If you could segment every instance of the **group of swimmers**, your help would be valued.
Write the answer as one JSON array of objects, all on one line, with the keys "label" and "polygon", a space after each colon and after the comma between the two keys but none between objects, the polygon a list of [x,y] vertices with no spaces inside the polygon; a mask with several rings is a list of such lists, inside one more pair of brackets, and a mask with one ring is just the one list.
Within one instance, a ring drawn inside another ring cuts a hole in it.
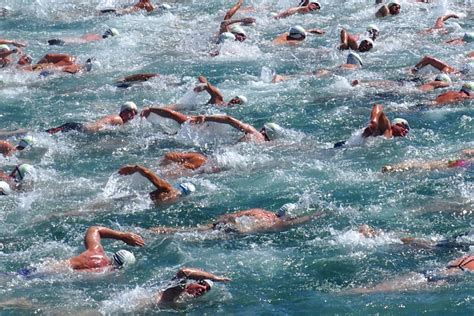
[{"label": "group of swimmers", "polygon": [[[88,123],[70,122],[45,130],[51,135],[73,131],[84,133],[95,133],[111,126],[121,126],[139,116],[146,119],[153,114],[183,124],[199,125],[208,122],[226,124],[244,133],[239,140],[261,143],[274,140],[282,134],[283,128],[274,122],[266,123],[260,130],[229,115],[201,115],[189,116],[174,109],[173,105],[166,107],[145,107],[140,113],[136,104],[130,100],[122,104],[118,113]],[[304,216],[294,217],[288,215],[289,205],[284,205],[277,213],[259,208],[244,210],[220,216],[213,222],[193,228],[155,227],[148,231],[161,234],[169,234],[177,232],[218,230],[227,233],[254,233],[281,230],[293,225],[301,224],[323,216],[322,212]],[[120,250],[109,259],[100,241],[105,238],[120,240],[131,246],[143,247],[145,243],[142,237],[132,232],[123,232],[103,227],[95,226],[88,229],[85,236],[86,251],[52,268],[57,271],[61,265],[73,270],[94,271],[114,270],[133,264],[136,258],[129,250]],[[39,71],[45,76],[51,71],[71,73],[91,70],[94,61],[90,59],[79,65],[74,56],[63,54],[47,54],[32,66],[32,57],[24,53],[26,43],[0,39],[0,67],[14,67],[27,71]],[[157,294],[155,303],[162,304],[174,302],[185,293],[194,297],[200,296],[210,290],[215,282],[227,282],[231,279],[193,268],[181,268],[173,280],[173,285]],[[171,203],[194,192],[196,188],[193,183],[186,182],[173,185],[146,167],[138,164],[122,166],[117,173],[123,177],[137,173],[146,178],[155,187],[149,197],[156,203]],[[340,33],[340,50],[350,50],[346,64],[340,65],[343,70],[356,70],[364,66],[360,53],[370,52],[379,36],[380,30],[374,23],[367,26],[367,36],[361,40],[343,28]],[[375,104],[372,108],[369,123],[361,133],[362,138],[382,136],[386,138],[405,137],[411,129],[409,122],[402,118],[388,119],[381,104]],[[228,41],[245,42],[247,35],[243,27],[256,23],[255,18],[232,19],[244,3],[239,1],[227,12],[220,26],[216,49],[211,52],[211,56],[219,55],[220,45]],[[432,81],[419,86],[422,91],[446,88],[453,84],[450,75],[464,73],[434,57],[426,56],[411,69],[414,74],[428,64],[441,71]],[[474,149],[464,150],[462,159],[417,163],[413,162],[383,167],[382,172],[392,172],[413,169],[433,169],[471,166],[474,153]],[[206,155],[196,152],[170,152],[163,157],[162,165],[173,164],[185,170],[200,170],[210,161]],[[194,89],[196,93],[207,92],[210,97],[208,103],[223,107],[243,105],[249,101],[244,95],[238,95],[225,102],[222,92],[204,76],[200,76]],[[9,173],[0,172],[0,195],[8,195],[21,188],[22,181],[33,172],[34,167],[28,164],[21,164]],[[324,31],[317,29],[306,29],[296,24],[272,42],[277,45],[297,45],[303,42],[309,34],[324,35]],[[474,98],[474,83],[466,81],[459,91],[448,91],[438,96],[434,102],[436,106]],[[51,45],[78,44],[102,40],[119,35],[119,30],[110,27],[102,34],[87,34],[79,38],[52,39],[47,42]],[[101,14],[115,14],[119,15],[169,9],[164,5],[157,7],[149,0],[140,0],[133,7],[118,9],[113,8],[101,10]],[[274,19],[282,19],[297,14],[309,14],[323,9],[318,1],[303,0],[299,5],[274,14]],[[10,156],[34,145],[34,139],[27,135],[16,145],[6,141],[0,141],[0,154]],[[449,275],[459,271],[474,270],[474,256],[465,256],[449,264],[444,274]],[[394,0],[380,7],[374,15],[379,18],[401,14],[401,4]],[[129,75],[119,81],[125,88],[134,83],[146,81],[159,75],[153,73]],[[352,86],[365,85],[380,87],[388,87],[398,83],[387,81],[373,81],[353,80]],[[434,28],[425,33],[443,30],[445,21],[459,16],[452,14],[439,17]],[[463,38],[451,40],[447,44],[460,44],[474,41],[473,33],[467,32]],[[22,277],[31,277],[38,273],[37,269],[23,269],[18,272]],[[360,234],[371,237],[375,235],[374,230],[364,227]],[[273,82],[288,80],[290,76],[274,75]],[[405,239],[404,243],[416,245],[427,244],[413,239]],[[310,75],[322,76],[328,74],[329,70],[319,70]],[[251,226],[242,224],[241,218],[249,218],[253,222]],[[434,282],[444,278],[427,275],[427,281]],[[388,286],[380,285],[370,290],[387,290]],[[346,141],[340,141],[335,147],[346,147]],[[210,172],[220,172],[219,168],[213,167]],[[11,57],[18,54],[16,65]],[[360,293],[371,289],[359,289]],[[473,51],[467,57],[474,57]]]}]

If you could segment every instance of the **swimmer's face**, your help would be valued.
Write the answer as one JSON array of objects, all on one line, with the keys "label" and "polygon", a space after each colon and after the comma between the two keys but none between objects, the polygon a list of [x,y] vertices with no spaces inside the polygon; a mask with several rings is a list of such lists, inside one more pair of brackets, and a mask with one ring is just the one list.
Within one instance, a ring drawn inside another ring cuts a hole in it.
[{"label": "swimmer's face", "polygon": [[369,37],[373,40],[374,40],[379,36],[379,32],[377,30],[373,29],[372,28],[369,32],[368,30]]},{"label": "swimmer's face", "polygon": [[201,296],[210,290],[212,288],[204,281],[200,281],[197,283],[190,284],[186,287],[185,292],[188,294],[194,297],[198,297]]},{"label": "swimmer's face", "polygon": [[400,5],[396,4],[392,4],[389,8],[389,11],[391,15],[396,15],[400,13],[400,9],[401,9]]},{"label": "swimmer's face", "polygon": [[264,136],[265,140],[266,141],[270,141],[270,139],[264,126],[260,131],[260,133]]},{"label": "swimmer's face", "polygon": [[395,137],[405,137],[409,132],[409,128],[405,125],[401,123],[398,123],[391,126],[392,134]]},{"label": "swimmer's face", "polygon": [[373,45],[369,42],[365,40],[364,40],[360,43],[359,47],[359,51],[361,52],[365,52],[370,51],[373,47]]},{"label": "swimmer's face", "polygon": [[23,55],[19,58],[18,63],[20,65],[27,65],[32,63],[32,58],[28,55]]},{"label": "swimmer's face", "polygon": [[231,105],[237,105],[242,104],[241,100],[239,99],[241,98],[235,97],[228,102],[230,106]]},{"label": "swimmer's face", "polygon": [[310,10],[311,11],[315,11],[320,10],[320,6],[316,3],[310,3],[308,6],[308,7]]},{"label": "swimmer's face", "polygon": [[121,117],[125,122],[131,120],[137,115],[137,111],[133,110],[125,110],[119,113]]},{"label": "swimmer's face", "polygon": [[244,34],[234,34],[236,41],[242,42],[246,40],[246,35]]}]

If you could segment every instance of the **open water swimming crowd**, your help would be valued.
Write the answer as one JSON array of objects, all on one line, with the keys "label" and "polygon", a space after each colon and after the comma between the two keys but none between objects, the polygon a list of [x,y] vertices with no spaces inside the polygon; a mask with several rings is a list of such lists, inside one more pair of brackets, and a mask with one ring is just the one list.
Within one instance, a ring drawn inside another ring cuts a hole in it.
[{"label": "open water swimming crowd", "polygon": [[472,214],[473,208],[473,171],[474,30],[472,1],[413,0],[373,1],[228,1],[158,3],[152,0],[83,2],[61,1],[1,4],[0,69],[0,312],[13,313],[106,314],[176,312],[221,314],[294,314],[439,313],[473,314],[471,273],[474,269]]}]

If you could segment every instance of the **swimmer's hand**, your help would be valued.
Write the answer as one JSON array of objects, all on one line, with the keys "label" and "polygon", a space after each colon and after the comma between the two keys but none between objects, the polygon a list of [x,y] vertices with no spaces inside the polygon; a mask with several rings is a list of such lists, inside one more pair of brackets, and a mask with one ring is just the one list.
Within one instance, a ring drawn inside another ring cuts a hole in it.
[{"label": "swimmer's hand", "polygon": [[140,170],[138,165],[127,165],[125,166],[120,168],[118,172],[121,175],[130,175],[135,173]]},{"label": "swimmer's hand", "polygon": [[140,116],[143,117],[147,118],[150,114],[151,113],[150,108],[144,108],[141,113]]},{"label": "swimmer's hand", "polygon": [[229,278],[220,276],[215,276],[213,279],[213,281],[220,282],[228,282],[233,281]]},{"label": "swimmer's hand", "polygon": [[145,243],[143,239],[140,235],[134,233],[128,232],[124,233],[123,233],[121,237],[121,240],[127,244],[133,246],[137,246],[141,247],[145,245]]},{"label": "swimmer's hand", "polygon": [[14,42],[10,43],[16,47],[25,47],[28,45],[25,43],[12,41]]},{"label": "swimmer's hand", "polygon": [[308,33],[317,34],[321,35],[325,34],[325,31],[318,29],[311,29],[307,30]]},{"label": "swimmer's hand", "polygon": [[198,116],[194,116],[190,118],[189,123],[192,124],[201,124],[205,122],[206,121],[206,117],[203,115],[196,115]]}]

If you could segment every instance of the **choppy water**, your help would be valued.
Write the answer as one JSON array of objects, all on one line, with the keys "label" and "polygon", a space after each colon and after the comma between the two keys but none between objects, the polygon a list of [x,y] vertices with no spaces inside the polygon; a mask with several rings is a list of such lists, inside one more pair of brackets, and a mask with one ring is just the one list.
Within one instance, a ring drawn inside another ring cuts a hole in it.
[{"label": "choppy water", "polygon": [[[53,260],[67,259],[83,250],[83,236],[88,226],[100,224],[117,229],[139,231],[144,237],[148,246],[134,250],[138,263],[123,273],[95,276],[54,275],[41,279],[4,278],[0,282],[1,300],[24,299],[33,306],[13,307],[0,313],[31,313],[35,308],[46,313],[140,312],[138,301],[149,299],[182,266],[196,267],[232,278],[233,282],[218,286],[210,293],[177,310],[194,314],[210,313],[255,314],[470,314],[474,313],[472,274],[448,285],[402,292],[347,296],[346,289],[374,284],[413,271],[441,267],[464,252],[458,251],[422,251],[401,246],[399,236],[413,235],[437,240],[472,229],[473,169],[381,174],[381,166],[411,159],[428,160],[452,157],[461,149],[474,147],[473,101],[433,110],[424,106],[440,92],[420,94],[412,85],[390,91],[349,86],[353,79],[405,79],[408,68],[428,53],[459,67],[469,61],[464,57],[474,46],[445,46],[440,43],[474,28],[472,1],[437,1],[433,5],[402,1],[402,15],[375,22],[373,1],[322,1],[322,11],[316,15],[296,16],[274,22],[269,13],[297,5],[297,1],[249,1],[256,9],[257,25],[248,29],[249,41],[224,46],[221,55],[212,59],[208,54],[220,22],[231,3],[227,1],[170,1],[172,10],[158,15],[95,16],[96,8],[125,5],[127,1],[3,0],[0,5],[12,7],[12,15],[0,19],[1,37],[29,42],[27,50],[35,61],[48,52],[72,53],[82,61],[94,56],[99,63],[91,73],[72,75],[55,75],[45,78],[11,69],[0,70],[0,129],[26,128],[34,131],[35,148],[9,159],[0,157],[1,169],[7,171],[20,162],[30,162],[38,168],[32,191],[0,198],[0,271],[7,272]],[[285,137],[269,144],[235,144],[238,134],[213,137],[187,127],[175,134],[152,123],[135,120],[128,125],[92,135],[68,134],[50,136],[40,131],[70,120],[87,122],[117,111],[122,102],[133,99],[140,107],[169,104],[182,100],[198,103],[185,113],[227,113],[259,128],[267,121],[276,121],[286,129]],[[254,207],[275,210],[285,203],[298,203],[301,215],[324,209],[326,217],[283,232],[243,236],[185,233],[172,236],[154,236],[143,229],[159,225],[190,226],[205,223],[222,214]],[[227,170],[221,173],[185,176],[171,181],[194,181],[198,192],[174,205],[155,207],[147,197],[151,186],[138,177],[122,178],[115,173],[121,165],[141,163],[160,173],[159,159],[170,150],[205,152]],[[278,84],[268,83],[268,73],[295,74],[341,65],[347,54],[336,50],[341,26],[360,34],[373,21],[382,29],[375,51],[364,54],[365,69],[321,78],[303,76]],[[332,143],[348,138],[366,124],[373,103],[382,103],[389,117],[405,117],[413,127],[406,139],[372,139],[364,145],[335,150]],[[194,99],[191,91],[201,73],[222,90],[227,99],[239,93],[248,96],[248,105],[222,110],[206,105],[204,95]],[[294,24],[324,29],[327,34],[313,37],[299,47],[273,47],[271,40]],[[122,33],[118,38],[79,46],[49,47],[47,39],[103,32],[108,27],[115,27]],[[421,36],[417,32],[434,25],[435,18],[448,11],[459,12],[461,28],[448,35]],[[158,72],[162,77],[125,90],[114,87],[114,81],[123,76],[140,72]],[[357,227],[365,222],[386,232],[373,240],[357,234]],[[474,80],[472,74],[453,79],[456,90],[466,80]],[[119,242],[104,242],[110,253],[123,247]],[[79,213],[80,217],[63,215],[70,212]]]}]

